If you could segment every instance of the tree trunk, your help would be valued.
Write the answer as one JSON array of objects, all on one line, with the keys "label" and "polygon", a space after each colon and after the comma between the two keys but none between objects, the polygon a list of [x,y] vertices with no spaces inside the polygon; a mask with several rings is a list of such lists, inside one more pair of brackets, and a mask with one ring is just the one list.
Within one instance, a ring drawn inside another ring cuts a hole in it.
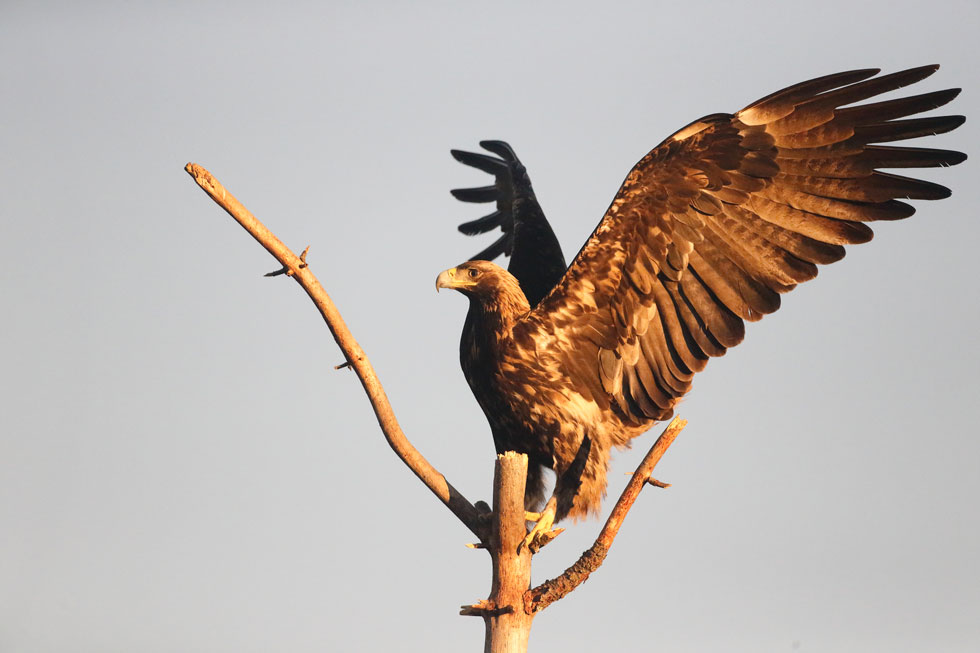
[{"label": "tree trunk", "polygon": [[528,462],[527,455],[507,451],[497,457],[495,468],[492,527],[489,545],[492,558],[492,587],[483,615],[486,627],[485,653],[526,653],[533,616],[525,610],[524,595],[530,586],[531,564],[532,555],[528,546],[521,546],[526,535],[524,504],[523,502]]}]

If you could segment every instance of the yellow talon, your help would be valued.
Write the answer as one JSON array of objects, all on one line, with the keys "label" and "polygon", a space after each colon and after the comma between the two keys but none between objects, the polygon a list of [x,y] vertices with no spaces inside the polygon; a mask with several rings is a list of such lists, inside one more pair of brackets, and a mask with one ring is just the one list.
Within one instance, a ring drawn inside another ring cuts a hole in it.
[{"label": "yellow talon", "polygon": [[554,531],[552,529],[556,514],[556,498],[552,496],[541,513],[525,512],[525,519],[536,523],[518,548],[519,553],[522,547],[527,546],[534,552],[555,537],[562,530]]}]

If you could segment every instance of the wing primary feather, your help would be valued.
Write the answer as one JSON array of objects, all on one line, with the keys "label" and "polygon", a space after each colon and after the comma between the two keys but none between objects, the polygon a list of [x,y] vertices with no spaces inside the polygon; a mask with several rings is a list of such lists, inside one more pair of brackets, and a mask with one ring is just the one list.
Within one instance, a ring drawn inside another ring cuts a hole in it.
[{"label": "wing primary feather", "polygon": [[478,144],[488,151],[499,156],[507,162],[512,163],[518,162],[518,158],[516,154],[509,144],[503,141],[497,140],[482,140]]},{"label": "wing primary feather", "polygon": [[508,168],[507,163],[498,159],[483,154],[460,150],[452,149],[450,152],[453,158],[459,162],[487,173],[495,175],[507,172]]},{"label": "wing primary feather", "polygon": [[504,234],[495,241],[489,246],[480,252],[473,256],[471,260],[478,260],[491,261],[495,259],[506,252],[509,242],[508,234]]},{"label": "wing primary feather", "polygon": [[877,68],[871,68],[844,72],[815,78],[786,88],[771,94],[754,102],[737,114],[738,118],[747,125],[758,125],[776,120],[792,112],[798,102],[814,95],[831,89],[861,81],[873,76],[881,71]]},{"label": "wing primary feather", "polygon": [[957,164],[966,159],[966,155],[956,151],[937,149],[874,145],[865,147],[862,152],[846,153],[842,152],[835,156],[819,156],[812,158],[785,157],[781,154],[776,160],[782,172],[788,175],[799,176],[811,176],[843,179],[868,177],[878,168],[910,168],[943,167]]},{"label": "wing primary feather", "polygon": [[899,120],[863,126],[855,128],[853,137],[857,143],[877,143],[890,142],[940,134],[948,132],[962,125],[965,121],[965,116],[959,115],[953,115]]},{"label": "wing primary feather", "polygon": [[[875,172],[863,178],[833,178],[813,176],[780,175],[778,181],[781,186],[823,198],[845,200],[855,202],[880,203],[897,198],[910,199],[941,199],[949,196],[950,192],[946,187],[934,183],[887,173]],[[854,213],[848,213],[845,217],[854,217]]]},{"label": "wing primary feather", "polygon": [[[928,65],[896,72],[827,91],[816,96],[807,102],[835,108],[855,103],[883,93],[901,88],[925,79],[938,71],[939,65]],[[806,108],[806,102],[799,107]]]},{"label": "wing primary feather", "polygon": [[450,191],[455,198],[461,201],[471,203],[487,203],[497,201],[499,192],[496,186],[487,186],[474,188],[454,189]]},{"label": "wing primary feather", "polygon": [[967,154],[957,151],[927,148],[885,146],[880,145],[866,146],[864,153],[858,156],[875,168],[913,168],[943,167],[956,165],[966,160]]},{"label": "wing primary feather", "polygon": [[936,109],[945,105],[957,97],[962,89],[954,88],[890,100],[841,108],[835,112],[838,117],[854,124],[860,124],[870,121],[877,122],[888,121],[919,113]]},{"label": "wing primary feather", "polygon": [[[805,134],[812,138],[816,133],[830,134],[841,131],[845,125],[854,124],[863,114],[856,112],[838,114],[837,108],[864,100],[882,93],[900,88],[919,81],[933,74],[939,68],[936,66],[924,66],[877,77],[831,90],[811,97],[797,104],[789,114],[766,124],[766,131],[778,137],[782,135],[781,142],[789,142],[785,136]],[[892,106],[891,111],[905,111]],[[820,126],[826,127],[823,131],[817,130]],[[832,122],[835,130],[829,130]]]},{"label": "wing primary feather", "polygon": [[504,227],[505,232],[510,230],[511,225],[504,225],[504,221],[505,215],[500,211],[496,211],[488,215],[459,225],[457,230],[466,235],[476,235],[488,232],[497,227]]}]

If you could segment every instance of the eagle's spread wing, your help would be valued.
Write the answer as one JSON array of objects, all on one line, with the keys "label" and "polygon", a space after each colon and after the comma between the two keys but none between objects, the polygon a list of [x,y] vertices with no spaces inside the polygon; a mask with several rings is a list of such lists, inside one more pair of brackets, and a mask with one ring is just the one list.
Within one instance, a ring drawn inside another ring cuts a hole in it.
[{"label": "eagle's spread wing", "polygon": [[565,273],[566,265],[559,243],[536,198],[525,168],[509,145],[502,141],[487,140],[479,142],[482,147],[496,156],[457,150],[451,150],[452,156],[459,162],[494,175],[495,184],[483,187],[451,190],[452,195],[463,202],[496,203],[496,210],[487,216],[459,225],[458,230],[467,235],[483,234],[499,227],[503,233],[498,239],[471,259],[491,261],[502,254],[510,256],[509,272],[517,278],[531,306],[535,306],[557,283]]},{"label": "eagle's spread wing", "polygon": [[950,195],[945,186],[882,172],[877,169],[945,166],[962,162],[966,155],[954,151],[877,145],[952,130],[965,120],[959,116],[904,118],[945,105],[960,92],[954,89],[854,106],[847,106],[930,76],[939,66],[928,66],[879,77],[874,69],[840,73],[801,83],[763,98],[737,113],[710,115],[682,129],[647,154],[631,171],[605,215],[556,288],[536,308],[521,328],[543,335],[581,393],[618,412],[626,422],[639,424],[666,417],[711,356],[719,356],[744,338],[744,320],[755,321],[779,308],[781,294],[817,275],[817,264],[833,263],[844,256],[844,244],[867,242],[873,234],[865,222],[906,218],[915,210],[900,199],[938,199]]}]

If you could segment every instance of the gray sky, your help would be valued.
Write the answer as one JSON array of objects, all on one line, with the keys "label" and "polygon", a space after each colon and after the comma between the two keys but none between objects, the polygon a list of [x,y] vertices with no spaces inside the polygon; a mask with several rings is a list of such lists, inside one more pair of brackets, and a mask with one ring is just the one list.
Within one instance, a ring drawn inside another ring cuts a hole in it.
[{"label": "gray sky", "polygon": [[[913,92],[966,87],[950,110],[974,121],[930,144],[965,150],[975,158],[958,167],[924,173],[955,191],[904,222],[879,225],[876,239],[785,298],[781,312],[749,328],[746,343],[709,365],[677,412],[691,422],[656,473],[674,487],[641,496],[604,566],[584,587],[537,618],[531,650],[796,651],[980,651],[980,571],[977,290],[974,281],[977,240],[978,9],[975,2],[793,3],[625,4],[602,10],[568,4],[248,3],[6,3],[0,11],[0,112],[3,336],[0,344],[0,652],[480,650],[482,620],[456,616],[458,606],[488,595],[489,559],[462,546],[472,538],[396,459],[384,442],[353,374],[332,369],[342,358],[305,295],[289,280],[261,278],[277,265],[197,188],[181,167],[201,162],[296,251],[312,244],[309,261],[378,369],[403,426],[418,448],[472,500],[489,497],[493,450],[486,423],[458,370],[457,347],[466,301],[432,289],[435,275],[485,246],[454,231],[481,209],[454,202],[448,188],[483,184],[487,178],[452,161],[447,150],[490,138],[508,139],[521,156],[567,253],[577,252],[634,162],[671,132],[707,112],[732,111],[780,87],[817,75],[873,65],[892,70],[933,62],[944,67]],[[600,523],[577,524],[535,559],[536,580],[556,575],[592,542]],[[656,433],[614,458],[611,492],[617,494]]]}]

